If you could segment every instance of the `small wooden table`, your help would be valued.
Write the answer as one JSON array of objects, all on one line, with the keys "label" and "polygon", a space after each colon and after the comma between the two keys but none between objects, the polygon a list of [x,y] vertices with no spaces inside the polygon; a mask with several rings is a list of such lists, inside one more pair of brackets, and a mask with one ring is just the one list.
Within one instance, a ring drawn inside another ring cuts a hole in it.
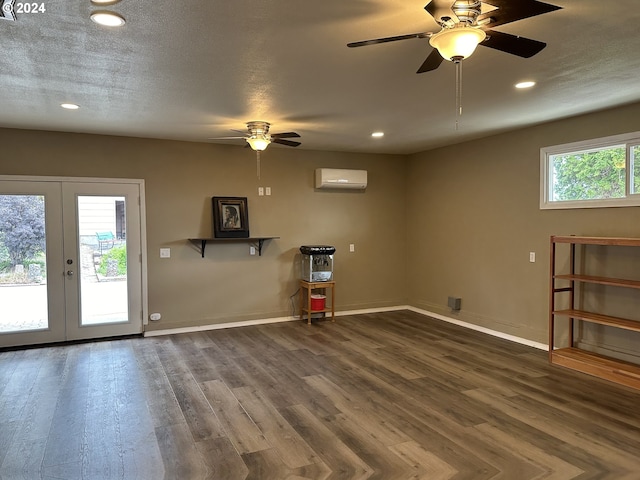
[{"label": "small wooden table", "polygon": [[[335,281],[323,281],[311,282],[304,280],[300,280],[300,286],[301,290],[300,299],[300,318],[304,320],[304,313],[307,312],[307,324],[310,325],[312,313],[329,312],[331,313],[331,321],[335,323],[335,313],[334,309],[335,299]],[[331,297],[329,306],[325,304],[325,308],[320,310],[312,310],[311,305],[311,299],[312,291],[318,289],[326,290],[328,287],[331,291]],[[306,299],[305,297],[305,293],[306,291]]]}]

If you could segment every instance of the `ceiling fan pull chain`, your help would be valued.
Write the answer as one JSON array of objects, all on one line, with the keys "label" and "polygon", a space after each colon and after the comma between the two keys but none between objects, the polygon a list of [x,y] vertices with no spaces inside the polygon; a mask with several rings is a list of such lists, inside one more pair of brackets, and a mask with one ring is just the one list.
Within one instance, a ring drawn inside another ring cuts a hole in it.
[{"label": "ceiling fan pull chain", "polygon": [[457,131],[459,127],[459,122],[462,115],[462,60],[457,60],[455,63],[455,69],[456,73],[455,86],[456,107],[455,118],[455,130]]},{"label": "ceiling fan pull chain", "polygon": [[257,176],[258,180],[260,180],[261,172],[260,155],[260,151],[258,150],[256,151],[257,161]]}]

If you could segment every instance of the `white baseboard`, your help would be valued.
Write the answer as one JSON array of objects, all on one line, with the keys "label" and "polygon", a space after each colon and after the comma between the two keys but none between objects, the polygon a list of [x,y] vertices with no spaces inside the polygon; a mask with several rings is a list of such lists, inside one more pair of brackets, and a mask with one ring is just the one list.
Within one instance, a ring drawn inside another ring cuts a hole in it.
[{"label": "white baseboard", "polygon": [[[344,316],[407,310],[473,330],[488,334],[503,339],[542,350],[548,350],[548,346],[544,344],[483,327],[432,312],[407,305],[364,309],[334,312],[336,316]],[[143,333],[145,337],[159,336],[184,333],[190,333],[213,330],[230,328],[296,321],[301,319],[297,316],[288,316],[286,317],[278,317],[207,325],[190,327],[183,327],[170,329],[147,331]]]},{"label": "white baseboard", "polygon": [[[147,331],[143,332],[145,337],[169,335],[183,333],[190,333],[204,331],[230,328],[278,323],[293,321],[299,321],[301,317],[297,316],[278,317],[223,323],[189,327],[183,327],[168,329]],[[374,308],[335,312],[335,316],[343,316],[403,310],[410,309],[406,306],[398,306]]]},{"label": "white baseboard", "polygon": [[430,317],[460,326],[466,328],[484,333],[503,339],[542,350],[548,350],[548,345],[501,332],[466,322],[456,319],[432,312],[417,308],[412,306],[409,306],[405,309]]},{"label": "white baseboard", "polygon": [[213,330],[239,327],[278,323],[297,320],[297,317],[289,316],[291,317],[277,317],[265,319],[261,319],[223,323],[189,327],[182,327],[169,329],[145,331],[144,334],[145,337],[159,336],[206,331]]}]

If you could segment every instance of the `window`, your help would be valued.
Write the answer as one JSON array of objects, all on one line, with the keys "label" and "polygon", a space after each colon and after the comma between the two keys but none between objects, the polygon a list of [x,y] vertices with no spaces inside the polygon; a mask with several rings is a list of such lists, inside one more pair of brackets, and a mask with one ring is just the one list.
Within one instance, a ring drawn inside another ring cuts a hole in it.
[{"label": "window", "polygon": [[544,148],[541,149],[541,192],[540,209],[611,207],[618,206],[640,206],[640,131],[632,134],[628,134]]},{"label": "window", "polygon": [[640,193],[640,145],[634,145],[631,149],[631,161],[633,165],[633,192]]}]

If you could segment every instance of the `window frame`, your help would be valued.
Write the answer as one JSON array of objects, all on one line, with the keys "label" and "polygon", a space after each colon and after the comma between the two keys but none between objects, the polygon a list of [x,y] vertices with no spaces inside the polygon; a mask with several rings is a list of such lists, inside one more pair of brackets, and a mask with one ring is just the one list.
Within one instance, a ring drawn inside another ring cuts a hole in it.
[{"label": "window frame", "polygon": [[[563,209],[619,207],[640,206],[640,191],[634,192],[634,162],[640,162],[640,158],[633,159],[632,149],[640,146],[640,132],[629,133],[540,148],[540,209]],[[550,199],[551,187],[551,178],[550,157],[554,155],[580,153],[591,150],[596,150],[625,145],[625,197],[619,198],[563,201]]]}]

